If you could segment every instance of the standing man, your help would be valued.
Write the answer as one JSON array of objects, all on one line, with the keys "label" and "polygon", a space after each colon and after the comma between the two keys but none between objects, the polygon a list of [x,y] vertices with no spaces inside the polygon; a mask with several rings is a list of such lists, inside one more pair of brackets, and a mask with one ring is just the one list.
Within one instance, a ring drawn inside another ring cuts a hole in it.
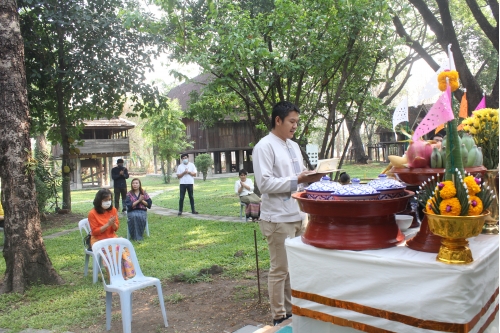
[{"label": "standing man", "polygon": [[271,132],[265,137],[260,140],[253,150],[253,164],[255,180],[262,194],[262,203],[259,224],[261,232],[267,239],[270,257],[270,268],[268,278],[268,285],[270,304],[274,327],[292,315],[291,290],[285,243],[286,238],[299,236],[302,232],[302,221],[305,214],[300,211],[296,200],[292,198],[291,194],[299,189],[299,184],[319,181],[324,174],[318,174],[313,171],[307,171],[303,163],[301,151],[297,143],[291,140],[298,126],[300,112],[297,106],[289,102],[284,101],[278,103],[273,107],[271,121]]},{"label": "standing man", "polygon": [[181,163],[177,169],[177,177],[180,181],[180,190],[179,209],[178,216],[182,215],[185,194],[187,189],[190,202],[192,214],[197,214],[199,213],[195,210],[193,192],[194,178],[197,174],[197,170],[194,164],[189,162],[188,158],[188,154],[181,154]]},{"label": "standing man", "polygon": [[112,174],[112,178],[114,182],[114,195],[115,207],[119,212],[120,195],[121,193],[122,203],[122,212],[126,212],[126,207],[125,203],[127,191],[127,185],[126,181],[129,177],[128,170],[123,166],[124,162],[121,158],[117,160],[117,166],[113,168],[111,174]]}]

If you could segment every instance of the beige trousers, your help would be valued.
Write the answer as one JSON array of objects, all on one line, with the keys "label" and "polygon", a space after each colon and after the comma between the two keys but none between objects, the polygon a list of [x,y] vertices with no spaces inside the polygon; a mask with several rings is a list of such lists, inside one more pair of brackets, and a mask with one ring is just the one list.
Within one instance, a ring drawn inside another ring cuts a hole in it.
[{"label": "beige trousers", "polygon": [[281,319],[287,314],[292,314],[291,292],[290,279],[286,251],[284,243],[287,237],[293,238],[302,234],[302,221],[283,223],[272,223],[260,219],[259,224],[261,232],[266,238],[268,243],[270,258],[270,268],[268,278],[268,287],[271,311],[273,319]]}]

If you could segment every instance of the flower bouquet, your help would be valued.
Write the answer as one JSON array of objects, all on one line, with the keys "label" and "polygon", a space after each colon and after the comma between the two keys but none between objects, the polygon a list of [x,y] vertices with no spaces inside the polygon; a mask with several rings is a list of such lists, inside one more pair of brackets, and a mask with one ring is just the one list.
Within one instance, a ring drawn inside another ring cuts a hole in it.
[{"label": "flower bouquet", "polygon": [[485,108],[480,110],[473,111],[473,115],[463,120],[462,123],[464,132],[470,134],[478,148],[482,149],[483,161],[483,165],[489,170],[498,168],[499,162],[499,116],[498,109]]}]

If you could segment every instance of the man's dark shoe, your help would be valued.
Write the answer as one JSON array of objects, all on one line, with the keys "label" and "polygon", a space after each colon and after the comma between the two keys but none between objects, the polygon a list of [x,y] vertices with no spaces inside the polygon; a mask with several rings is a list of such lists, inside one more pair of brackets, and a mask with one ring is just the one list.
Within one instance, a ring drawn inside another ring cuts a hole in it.
[{"label": "man's dark shoe", "polygon": [[193,211],[192,214],[200,214],[196,211]]},{"label": "man's dark shoe", "polygon": [[286,319],[287,319],[293,316],[291,315],[293,314],[286,314],[285,320]]},{"label": "man's dark shoe", "polygon": [[182,214],[182,212],[178,212],[178,214],[176,215],[181,216]]},{"label": "man's dark shoe", "polygon": [[284,317],[280,319],[273,319],[273,326],[276,326],[280,324],[285,320],[288,318]]}]

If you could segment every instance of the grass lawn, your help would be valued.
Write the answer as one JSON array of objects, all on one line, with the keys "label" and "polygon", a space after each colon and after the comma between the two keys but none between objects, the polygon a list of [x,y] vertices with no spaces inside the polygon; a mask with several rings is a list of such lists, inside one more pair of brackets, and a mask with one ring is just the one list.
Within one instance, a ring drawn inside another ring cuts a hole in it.
[{"label": "grass lawn", "polygon": [[[246,272],[255,271],[254,230],[257,230],[258,244],[259,268],[265,270],[269,268],[269,259],[267,246],[256,223],[234,223],[198,220],[187,217],[182,218],[161,216],[149,213],[149,221],[150,237],[140,244],[134,244],[143,271],[147,275],[154,276],[164,281],[182,273],[187,282],[208,281],[210,277],[198,275],[199,270],[216,265],[224,267],[224,277],[253,278]],[[0,328],[5,328],[17,332],[26,328],[45,329],[62,332],[77,323],[82,327],[88,327],[95,322],[96,315],[103,319],[105,315],[104,299],[105,295],[101,283],[92,284],[92,274],[83,277],[84,256],[79,230],[51,239],[45,238],[44,243],[54,267],[66,283],[61,286],[33,286],[24,295],[14,294],[0,294]],[[234,216],[239,215],[239,202],[234,191],[236,177],[211,179],[206,181],[196,180],[194,193],[195,197],[196,209],[204,214]],[[141,180],[145,189],[150,193],[161,190],[165,192],[153,199],[154,205],[174,209],[178,209],[178,181],[173,179],[171,184],[162,184],[162,177],[142,176]],[[86,215],[91,208],[96,189],[72,191],[72,212]],[[352,177],[375,178],[385,165],[371,165],[366,166],[348,165],[344,167]],[[117,234],[126,238],[126,221],[122,218],[122,226]],[[5,260],[0,260],[0,272],[5,272]],[[74,221],[66,226],[58,229],[68,229],[76,227]],[[237,251],[243,251],[243,256],[233,256]],[[44,229],[44,236],[55,231]],[[188,197],[185,203],[189,209]],[[1,273],[0,280],[5,277]]]}]

